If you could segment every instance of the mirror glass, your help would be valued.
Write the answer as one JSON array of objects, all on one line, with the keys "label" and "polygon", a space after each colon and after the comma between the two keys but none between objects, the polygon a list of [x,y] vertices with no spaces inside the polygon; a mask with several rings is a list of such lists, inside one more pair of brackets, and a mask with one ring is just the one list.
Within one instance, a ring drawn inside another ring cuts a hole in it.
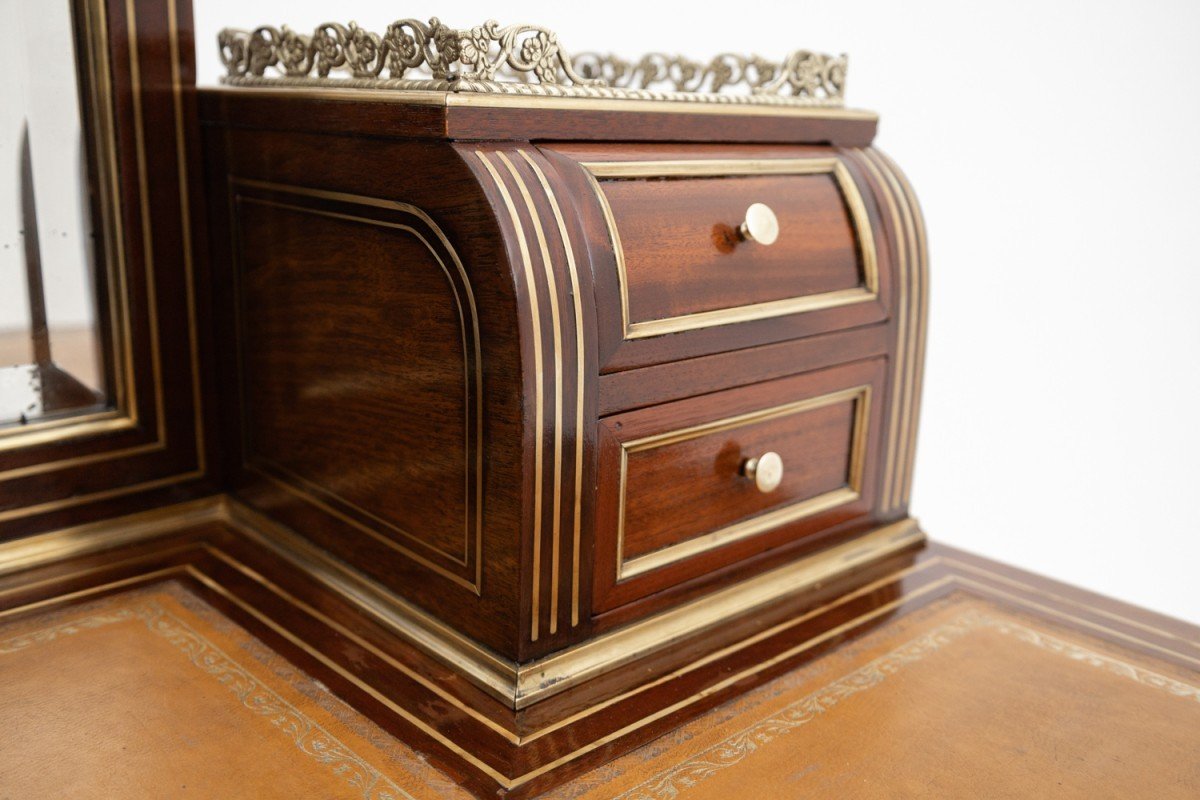
[{"label": "mirror glass", "polygon": [[68,59],[66,44],[76,40],[71,3],[66,0],[42,3],[0,0],[0,29],[6,32],[6,45],[0,48],[0,219],[0,434],[8,434],[25,427],[110,407],[110,368],[104,357],[100,280],[103,256],[93,205],[93,170],[89,167],[88,125],[83,97],[79,53]]}]

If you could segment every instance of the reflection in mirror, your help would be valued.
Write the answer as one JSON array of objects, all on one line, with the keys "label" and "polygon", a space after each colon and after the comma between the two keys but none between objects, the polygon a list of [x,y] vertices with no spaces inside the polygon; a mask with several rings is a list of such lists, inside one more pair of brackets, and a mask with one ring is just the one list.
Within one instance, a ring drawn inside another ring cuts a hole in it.
[{"label": "reflection in mirror", "polygon": [[90,198],[89,170],[77,59],[47,58],[46,53],[62,53],[64,43],[75,41],[70,1],[40,3],[1,0],[0,29],[7,32],[6,45],[0,49],[0,191],[0,433],[8,433],[34,423],[109,407],[108,372],[103,356],[97,288],[99,277],[97,234]]}]

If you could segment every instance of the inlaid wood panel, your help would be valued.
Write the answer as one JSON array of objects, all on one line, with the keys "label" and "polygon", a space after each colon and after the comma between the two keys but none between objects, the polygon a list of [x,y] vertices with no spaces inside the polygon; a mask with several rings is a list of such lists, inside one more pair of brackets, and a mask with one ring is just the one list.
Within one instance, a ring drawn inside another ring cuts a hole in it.
[{"label": "inlaid wood panel", "polygon": [[[444,245],[426,220],[412,210],[368,216],[346,203],[315,205],[312,197],[240,184],[236,188],[240,298],[240,352],[245,398],[244,457],[246,465],[357,520],[366,532],[474,587],[479,563],[482,423],[479,336],[474,298],[455,253]],[[340,290],[349,282],[359,288],[352,294]],[[412,413],[415,408],[437,409],[437,413]],[[342,253],[354,253],[353,261],[341,261]]]}]

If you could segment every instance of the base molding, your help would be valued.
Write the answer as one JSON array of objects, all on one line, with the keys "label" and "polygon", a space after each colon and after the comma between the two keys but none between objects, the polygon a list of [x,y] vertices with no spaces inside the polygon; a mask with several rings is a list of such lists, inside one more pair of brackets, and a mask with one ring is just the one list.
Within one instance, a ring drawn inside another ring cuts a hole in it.
[{"label": "base molding", "polygon": [[217,497],[0,545],[0,617],[173,579],[213,605],[395,736],[421,751],[480,795],[530,796],[609,759],[837,644],[853,630],[885,618],[896,601],[895,583],[917,559],[925,536],[911,519],[883,526],[837,546],[529,664],[516,665],[448,629],[286,529],[228,497]]},{"label": "base molding", "polygon": [[[276,522],[233,499],[225,499],[223,506],[227,521],[348,600],[379,623],[457,671],[511,709],[520,710],[638,660],[644,659],[737,618],[757,611],[788,596],[799,595],[895,553],[919,546],[926,538],[914,519],[906,519],[873,529],[853,539],[690,602],[656,614],[532,662],[519,665],[446,626],[424,610],[400,598]],[[718,636],[713,647],[732,644]]]}]

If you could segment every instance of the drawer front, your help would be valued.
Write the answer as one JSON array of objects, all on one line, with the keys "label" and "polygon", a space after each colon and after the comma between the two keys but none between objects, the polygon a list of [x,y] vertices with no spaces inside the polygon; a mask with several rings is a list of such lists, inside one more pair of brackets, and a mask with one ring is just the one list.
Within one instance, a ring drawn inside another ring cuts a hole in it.
[{"label": "drawer front", "polygon": [[[801,335],[824,332],[880,321],[886,317],[871,213],[848,166],[827,150],[824,155],[798,158],[717,159],[582,162],[602,211],[612,247],[618,310],[616,345],[684,333],[720,346],[719,328],[759,323],[763,341],[796,335],[796,329],[782,335],[761,325],[772,320],[818,315]],[[740,229],[751,206],[767,206],[777,223],[778,236],[770,243],[747,236]],[[627,354],[616,361],[637,365],[638,357]],[[854,306],[856,313],[829,313]],[[713,345],[703,344],[700,351],[713,351]],[[662,360],[651,356],[644,363]]]},{"label": "drawer front", "polygon": [[[597,536],[596,609],[603,611],[758,554],[764,550],[804,538],[869,512],[872,501],[870,458],[883,376],[884,359],[870,360],[611,416],[601,421],[601,474]],[[776,486],[759,474],[757,484],[751,466],[762,463],[764,474],[776,458],[783,470]]]}]

